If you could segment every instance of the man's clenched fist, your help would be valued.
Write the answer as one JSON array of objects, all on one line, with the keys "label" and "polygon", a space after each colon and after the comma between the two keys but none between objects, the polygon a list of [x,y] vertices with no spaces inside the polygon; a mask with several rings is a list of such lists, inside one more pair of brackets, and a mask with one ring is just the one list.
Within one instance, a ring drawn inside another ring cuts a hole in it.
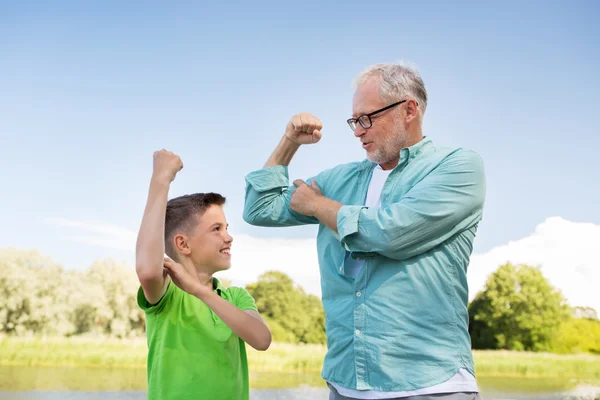
[{"label": "man's clenched fist", "polygon": [[314,116],[309,113],[302,113],[293,116],[288,123],[286,128],[285,135],[289,140],[299,145],[317,143],[322,137],[321,128],[322,130],[322,124],[318,117]]}]

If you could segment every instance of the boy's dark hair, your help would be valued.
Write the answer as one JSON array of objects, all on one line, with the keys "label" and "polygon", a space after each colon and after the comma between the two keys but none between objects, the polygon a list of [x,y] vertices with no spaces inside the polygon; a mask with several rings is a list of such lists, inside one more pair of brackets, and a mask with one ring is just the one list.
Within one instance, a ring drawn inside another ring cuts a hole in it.
[{"label": "boy's dark hair", "polygon": [[198,193],[180,196],[172,199],[167,202],[165,222],[165,252],[172,260],[177,260],[177,253],[173,244],[173,238],[175,234],[182,231],[189,232],[196,224],[199,218],[210,206],[215,205],[222,206],[226,200],[220,193],[210,193]]}]

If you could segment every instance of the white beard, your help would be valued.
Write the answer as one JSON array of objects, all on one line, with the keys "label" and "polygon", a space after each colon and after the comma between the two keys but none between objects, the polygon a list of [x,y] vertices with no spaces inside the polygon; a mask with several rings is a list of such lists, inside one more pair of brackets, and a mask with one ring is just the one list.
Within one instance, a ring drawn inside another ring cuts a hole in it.
[{"label": "white beard", "polygon": [[407,132],[401,131],[396,134],[388,136],[387,138],[379,143],[377,148],[373,151],[371,153],[367,152],[367,159],[378,164],[386,164],[399,158],[400,149],[404,148],[407,142]]}]

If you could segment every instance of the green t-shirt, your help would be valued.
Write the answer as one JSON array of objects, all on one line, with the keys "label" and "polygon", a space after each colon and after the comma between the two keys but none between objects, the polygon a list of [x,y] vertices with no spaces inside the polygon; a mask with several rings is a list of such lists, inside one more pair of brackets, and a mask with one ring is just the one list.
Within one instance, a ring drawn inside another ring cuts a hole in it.
[{"label": "green t-shirt", "polygon": [[[137,301],[139,307],[146,313],[146,331],[149,350],[147,364],[148,389],[147,400],[190,400],[194,399],[229,400],[249,400],[249,387],[248,370],[245,343],[209,308],[199,299],[183,291],[171,281],[165,294],[157,304],[152,306],[147,302],[141,286],[138,290]],[[254,300],[245,289],[237,287],[224,288],[217,278],[213,278],[214,291],[223,298],[242,310],[257,310]]]}]

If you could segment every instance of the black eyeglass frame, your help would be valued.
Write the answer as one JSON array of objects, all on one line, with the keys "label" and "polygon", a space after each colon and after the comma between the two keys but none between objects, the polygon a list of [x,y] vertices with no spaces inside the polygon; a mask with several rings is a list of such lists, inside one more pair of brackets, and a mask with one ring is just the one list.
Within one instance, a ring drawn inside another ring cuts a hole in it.
[{"label": "black eyeglass frame", "polygon": [[[375,111],[368,114],[363,114],[356,118],[351,118],[347,120],[349,127],[354,131],[356,127],[357,121],[364,129],[368,129],[372,126],[372,122],[371,117],[377,114],[408,101],[408,98],[389,105],[380,109]],[[418,102],[417,105],[418,107]]]}]

